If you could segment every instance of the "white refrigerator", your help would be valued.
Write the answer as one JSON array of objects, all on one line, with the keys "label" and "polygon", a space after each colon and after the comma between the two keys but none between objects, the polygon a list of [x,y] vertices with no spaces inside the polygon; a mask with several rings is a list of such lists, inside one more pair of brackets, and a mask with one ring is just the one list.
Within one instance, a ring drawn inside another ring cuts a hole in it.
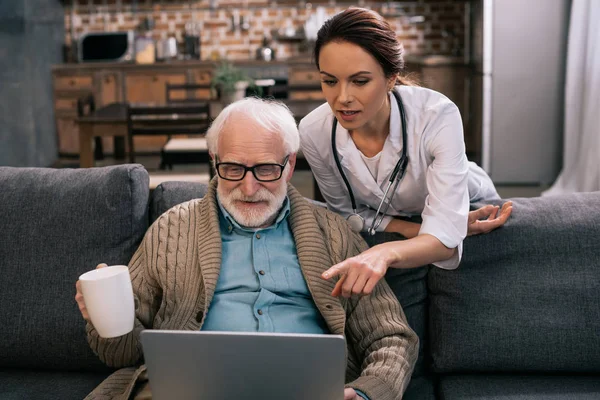
[{"label": "white refrigerator", "polygon": [[570,0],[478,0],[469,3],[471,28],[470,43],[470,60],[475,71],[471,84],[472,130],[480,131],[481,143],[481,164],[496,184],[549,184],[555,179],[561,168],[562,154],[564,91],[567,42]]}]

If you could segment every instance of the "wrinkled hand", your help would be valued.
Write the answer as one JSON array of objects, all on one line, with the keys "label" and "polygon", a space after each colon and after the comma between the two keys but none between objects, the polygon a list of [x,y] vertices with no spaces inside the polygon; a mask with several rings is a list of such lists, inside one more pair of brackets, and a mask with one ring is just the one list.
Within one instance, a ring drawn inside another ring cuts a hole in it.
[{"label": "wrinkled hand", "polygon": [[357,395],[357,394],[354,389],[350,388],[345,388],[344,391],[344,400],[357,400],[361,399],[361,397]]},{"label": "wrinkled hand", "polygon": [[374,246],[368,250],[333,266],[322,274],[323,279],[328,280],[336,276],[340,276],[339,280],[336,284],[331,294],[334,297],[341,295],[346,298],[356,295],[367,295],[371,294],[378,281],[384,277],[390,263],[389,261],[390,253],[379,246]]},{"label": "wrinkled hand", "polygon": [[508,219],[512,211],[512,201],[508,201],[503,204],[501,209],[497,206],[491,205],[487,205],[477,210],[471,211],[468,218],[468,227],[467,236],[470,236],[489,232],[503,225]]},{"label": "wrinkled hand", "polygon": [[[80,311],[83,317],[86,321],[90,321],[90,318],[88,313],[86,307],[82,291],[81,290],[81,285],[79,279],[76,283],[76,292],[75,299],[78,305]],[[102,263],[98,265],[97,265],[96,269],[107,267],[107,264]]]}]

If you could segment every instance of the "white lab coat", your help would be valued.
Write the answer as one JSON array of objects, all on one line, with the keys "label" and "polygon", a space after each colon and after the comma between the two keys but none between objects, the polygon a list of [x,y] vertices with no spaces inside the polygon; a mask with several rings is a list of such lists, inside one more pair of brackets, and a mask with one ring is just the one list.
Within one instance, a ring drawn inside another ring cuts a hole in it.
[{"label": "white lab coat", "polygon": [[[395,88],[401,96],[406,115],[408,151],[409,161],[405,175],[398,187],[385,217],[377,230],[382,232],[394,216],[408,216],[421,215],[423,220],[419,234],[430,234],[437,238],[448,248],[458,248],[457,254],[449,260],[435,263],[438,267],[451,270],[458,266],[462,253],[462,241],[466,235],[470,201],[500,199],[491,180],[483,170],[466,158],[462,122],[458,108],[445,95],[422,87],[399,86]],[[403,144],[399,109],[394,96],[390,93],[391,110],[390,131],[382,150],[377,178],[373,178],[348,132],[338,122],[336,130],[336,146],[341,165],[353,191],[357,206],[357,211],[365,220],[365,229],[370,227],[382,198],[391,173],[400,157]],[[334,116],[328,104],[323,104],[304,118],[299,126],[302,151],[312,170],[328,208],[346,217],[353,212],[349,194],[336,165],[331,146],[331,129]]]}]

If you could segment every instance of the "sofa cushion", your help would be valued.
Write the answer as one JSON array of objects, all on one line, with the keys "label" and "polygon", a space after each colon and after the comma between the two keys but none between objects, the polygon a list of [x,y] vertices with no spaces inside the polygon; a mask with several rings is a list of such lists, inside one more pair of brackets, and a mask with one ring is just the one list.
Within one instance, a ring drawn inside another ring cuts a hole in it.
[{"label": "sofa cushion", "polygon": [[495,375],[458,375],[440,378],[439,386],[440,398],[444,400],[555,400],[596,400],[600,398],[600,381],[597,376],[557,376],[553,375],[545,376]]},{"label": "sofa cushion", "polygon": [[208,187],[206,184],[194,182],[172,181],[160,183],[153,191],[151,196],[150,211],[150,222],[153,222],[166,211],[174,206],[193,199],[202,197],[206,194]]},{"label": "sofa cushion", "polygon": [[20,400],[24,399],[47,400],[81,400],[86,396],[107,377],[107,373],[92,372],[20,370],[16,369],[8,370],[0,369],[0,398],[4,400]]},{"label": "sofa cushion", "polygon": [[487,234],[467,238],[464,243],[463,259],[458,269],[452,272],[433,267],[429,273],[430,305],[430,344],[434,369],[439,372],[483,371],[600,372],[600,192],[549,197],[513,199],[513,213],[505,226]]},{"label": "sofa cushion", "polygon": [[[430,363],[428,352],[427,318],[428,308],[427,276],[430,266],[420,267],[422,268],[408,269],[396,269],[392,268],[388,269],[385,277],[388,284],[396,296],[402,307],[410,327],[415,331],[419,338],[419,357],[413,373],[415,377],[425,374]],[[396,233],[379,232],[372,236],[365,233],[363,237],[370,247],[383,243],[391,241],[404,240],[403,236]]]},{"label": "sofa cushion", "polygon": [[141,165],[125,165],[112,167],[83,169],[0,168],[0,220],[2,224],[0,231],[0,338],[0,367],[9,367],[84,370],[107,370],[87,345],[84,322],[74,299],[76,281],[79,275],[102,262],[110,264],[127,264],[140,242],[148,226],[148,175]]}]

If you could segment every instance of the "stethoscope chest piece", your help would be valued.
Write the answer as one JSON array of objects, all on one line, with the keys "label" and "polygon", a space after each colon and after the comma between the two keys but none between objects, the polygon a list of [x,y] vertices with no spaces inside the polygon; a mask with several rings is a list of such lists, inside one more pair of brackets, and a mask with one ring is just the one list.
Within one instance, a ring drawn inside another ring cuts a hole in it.
[{"label": "stethoscope chest piece", "polygon": [[348,215],[347,220],[351,228],[354,232],[360,232],[364,229],[365,223],[365,221],[363,217],[355,213]]}]

